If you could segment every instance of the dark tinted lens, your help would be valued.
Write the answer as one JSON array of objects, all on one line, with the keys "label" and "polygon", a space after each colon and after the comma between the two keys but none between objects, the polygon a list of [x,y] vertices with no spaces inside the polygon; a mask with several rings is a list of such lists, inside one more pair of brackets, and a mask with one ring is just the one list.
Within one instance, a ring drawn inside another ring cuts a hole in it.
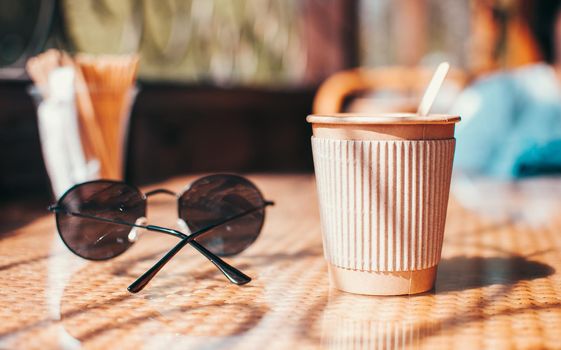
[{"label": "dark tinted lens", "polygon": [[255,208],[261,209],[217,227],[196,239],[200,243],[213,253],[222,256],[237,254],[245,249],[255,241],[259,234],[264,220],[264,200],[258,189],[249,181],[245,178],[233,175],[211,175],[198,180],[179,198],[179,215],[187,224],[192,233],[193,232],[225,219],[248,211]]},{"label": "dark tinted lens", "polygon": [[124,252],[132,243],[128,236],[132,228],[124,225],[102,222],[91,219],[69,215],[65,212],[82,214],[133,223],[139,218],[145,216],[145,200],[142,194],[134,188],[122,183],[106,181],[97,181],[80,185],[70,190],[60,199],[58,204],[61,209],[56,215],[58,230],[65,244],[76,254],[86,259],[101,260],[112,258]]}]

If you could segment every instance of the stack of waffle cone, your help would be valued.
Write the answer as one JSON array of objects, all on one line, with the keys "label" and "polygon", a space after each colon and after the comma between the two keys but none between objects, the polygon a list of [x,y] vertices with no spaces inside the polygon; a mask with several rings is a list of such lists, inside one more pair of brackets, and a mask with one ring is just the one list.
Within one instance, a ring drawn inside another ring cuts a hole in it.
[{"label": "stack of waffle cone", "polygon": [[107,155],[110,165],[108,176],[114,178],[122,178],[122,171],[124,162],[123,153],[127,122],[126,122],[130,107],[138,64],[138,56],[101,56],[77,55],[76,61],[84,78],[92,103],[94,112],[99,126],[102,131],[103,141],[106,147]]}]

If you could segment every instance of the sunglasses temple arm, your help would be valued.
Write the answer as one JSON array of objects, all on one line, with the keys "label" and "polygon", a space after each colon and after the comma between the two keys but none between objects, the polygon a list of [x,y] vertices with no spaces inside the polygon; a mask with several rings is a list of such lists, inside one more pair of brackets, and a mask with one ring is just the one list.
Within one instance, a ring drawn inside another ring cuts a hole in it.
[{"label": "sunglasses temple arm", "polygon": [[183,239],[175,246],[169,251],[154,265],[127,288],[128,291],[132,293],[136,293],[142,290],[167,262],[172,258],[188,243],[188,239]]},{"label": "sunglasses temple arm", "polygon": [[251,278],[236,268],[232,266],[224,261],[219,257],[208,250],[198,242],[192,240],[191,244],[194,248],[202,254],[216,266],[228,279],[232,283],[239,285],[243,285],[250,282]]},{"label": "sunglasses temple arm", "polygon": [[250,282],[251,278],[227,263],[194,240],[197,237],[211,230],[216,227],[236,219],[242,217],[269,205],[273,205],[273,202],[265,202],[264,206],[255,208],[237,215],[231,217],[212,225],[206,227],[193,233],[188,237],[183,239],[165,255],[151,268],[141,276],[127,288],[129,292],[136,293],[142,290],[161,269],[170,260],[187,244],[190,244],[208,259],[233,283],[240,285]]},{"label": "sunglasses temple arm", "polygon": [[236,215],[234,215],[216,223],[207,226],[190,234],[188,237],[190,240],[194,240],[199,236],[217,227],[232,221],[250,214],[254,212],[262,209],[270,205],[274,205],[274,202],[266,201],[263,206],[256,207]]},{"label": "sunglasses temple arm", "polygon": [[[189,237],[179,231],[158,226],[154,225],[144,225],[117,220],[100,217],[81,213],[63,211],[67,214],[73,216],[104,222],[121,225],[145,229],[150,231],[154,231],[167,234],[172,235],[181,239]],[[59,208],[53,207],[49,207],[49,210],[54,211],[60,210]]]},{"label": "sunglasses temple arm", "polygon": [[161,259],[127,288],[128,291],[132,293],[136,293],[142,290],[151,280],[185,245],[190,244],[198,251],[202,254],[216,266],[231,282],[240,285],[246,284],[251,281],[251,278],[242,272],[230,265],[195,241],[190,241],[188,238],[184,239],[175,246]]}]

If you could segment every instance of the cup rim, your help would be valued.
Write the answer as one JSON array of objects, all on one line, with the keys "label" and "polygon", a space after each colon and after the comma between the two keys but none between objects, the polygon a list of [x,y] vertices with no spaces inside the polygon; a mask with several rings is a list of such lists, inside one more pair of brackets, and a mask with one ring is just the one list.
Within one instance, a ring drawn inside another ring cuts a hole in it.
[{"label": "cup rim", "polygon": [[372,124],[376,125],[383,124],[391,125],[416,124],[453,124],[458,123],[461,119],[460,115],[446,114],[430,114],[426,117],[422,117],[414,113],[377,113],[373,114],[361,113],[334,113],[330,114],[314,114],[308,115],[306,119],[308,123],[317,124],[346,124],[350,125],[357,124]]}]

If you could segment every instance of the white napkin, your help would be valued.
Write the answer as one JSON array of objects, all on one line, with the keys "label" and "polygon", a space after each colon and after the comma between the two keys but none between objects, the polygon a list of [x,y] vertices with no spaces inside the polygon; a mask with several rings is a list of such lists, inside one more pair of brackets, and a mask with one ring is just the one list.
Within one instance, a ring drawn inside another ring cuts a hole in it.
[{"label": "white napkin", "polygon": [[49,95],[38,107],[38,124],[43,156],[54,194],[58,198],[69,188],[75,184],[99,178],[99,163],[96,159],[87,163],[80,139],[75,99],[74,84],[75,73],[72,67],[62,67],[54,70],[50,73],[48,83]]}]

